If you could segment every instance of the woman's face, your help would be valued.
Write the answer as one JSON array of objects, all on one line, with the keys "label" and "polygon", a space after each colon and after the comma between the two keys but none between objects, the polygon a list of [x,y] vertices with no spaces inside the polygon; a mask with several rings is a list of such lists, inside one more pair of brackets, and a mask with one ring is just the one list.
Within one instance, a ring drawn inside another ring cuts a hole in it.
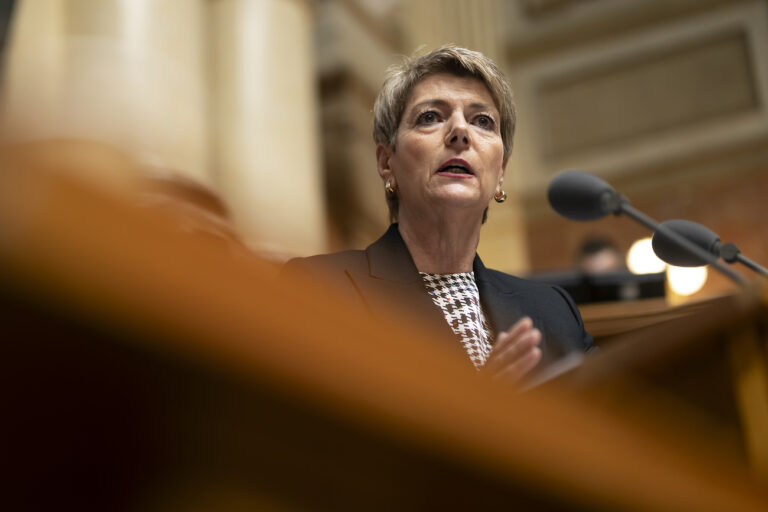
[{"label": "woman's face", "polygon": [[377,150],[379,172],[384,180],[393,179],[398,189],[400,215],[406,212],[417,212],[425,208],[435,211],[447,207],[464,210],[468,213],[477,213],[478,219],[502,181],[506,162],[503,156],[503,144],[500,132],[500,115],[485,84],[478,79],[442,73],[429,76],[415,86],[405,107],[398,131],[395,152],[381,145]]}]

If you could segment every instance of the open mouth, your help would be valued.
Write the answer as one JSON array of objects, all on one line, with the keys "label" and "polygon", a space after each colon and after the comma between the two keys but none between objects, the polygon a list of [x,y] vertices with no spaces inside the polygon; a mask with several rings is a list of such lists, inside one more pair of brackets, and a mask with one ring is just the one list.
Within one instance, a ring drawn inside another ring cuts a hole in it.
[{"label": "open mouth", "polygon": [[448,161],[439,168],[437,172],[442,173],[470,175],[475,175],[470,165],[462,160],[454,159]]}]

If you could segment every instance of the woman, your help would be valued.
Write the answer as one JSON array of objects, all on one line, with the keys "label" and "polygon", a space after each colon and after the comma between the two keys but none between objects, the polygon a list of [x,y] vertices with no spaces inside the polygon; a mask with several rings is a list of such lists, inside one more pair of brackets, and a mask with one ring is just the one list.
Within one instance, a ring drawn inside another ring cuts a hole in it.
[{"label": "woman", "polygon": [[578,311],[568,295],[557,287],[530,282],[486,268],[475,252],[491,198],[501,203],[507,198],[502,186],[516,122],[511,90],[496,65],[480,53],[449,44],[390,69],[374,108],[374,139],[377,144],[376,156],[392,223],[385,235],[363,251],[351,251],[290,261],[286,268],[320,273],[348,289],[374,313],[387,309],[388,304],[407,304],[410,310],[419,312],[419,319],[450,330],[473,364],[504,378],[519,379],[536,367],[544,367],[573,351],[583,352],[591,347],[592,339],[585,331]]}]

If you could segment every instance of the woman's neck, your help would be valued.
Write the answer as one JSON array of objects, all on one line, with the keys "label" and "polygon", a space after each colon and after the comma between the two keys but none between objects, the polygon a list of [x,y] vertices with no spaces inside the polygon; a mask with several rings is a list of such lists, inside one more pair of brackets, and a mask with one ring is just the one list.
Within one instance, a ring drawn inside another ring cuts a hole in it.
[{"label": "woman's neck", "polygon": [[399,231],[409,251],[418,270],[422,272],[440,274],[471,272],[480,234],[481,218],[472,219],[459,215],[435,216],[428,219],[420,218],[401,211],[399,217]]}]

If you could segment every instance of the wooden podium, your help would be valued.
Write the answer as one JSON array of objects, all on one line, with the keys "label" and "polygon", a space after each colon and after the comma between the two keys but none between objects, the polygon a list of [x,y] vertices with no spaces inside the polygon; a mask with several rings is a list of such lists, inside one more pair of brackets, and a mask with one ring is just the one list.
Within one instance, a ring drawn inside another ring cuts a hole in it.
[{"label": "wooden podium", "polygon": [[[0,267],[2,330],[3,461],[10,473],[0,497],[4,510],[48,508],[115,510],[398,510],[511,508],[525,510],[767,510],[768,494],[754,474],[762,475],[765,431],[761,431],[760,378],[750,370],[756,349],[764,362],[765,301],[751,295],[736,296],[670,322],[660,322],[623,335],[571,376],[568,385],[556,382],[524,394],[478,373],[414,324],[370,327],[368,318],[316,283],[277,284],[274,265],[178,228],[175,218],[133,204],[132,198],[55,173],[31,172],[7,163],[0,177]],[[739,374],[737,412],[723,409],[720,395],[703,396],[699,382],[690,389],[686,371],[719,385],[720,373],[707,373],[718,350],[728,354]],[[731,424],[742,425],[755,465],[751,472],[732,437]]]},{"label": "wooden podium", "polygon": [[638,384],[648,391],[653,390],[684,407],[692,414],[701,415],[705,420],[729,431],[758,478],[768,483],[768,319],[766,308],[768,297],[764,284],[756,282],[752,286],[733,294],[669,307],[661,299],[581,307],[585,324],[603,350],[600,360],[588,361],[571,377],[571,384],[607,395],[613,393],[622,400],[632,397]]}]

